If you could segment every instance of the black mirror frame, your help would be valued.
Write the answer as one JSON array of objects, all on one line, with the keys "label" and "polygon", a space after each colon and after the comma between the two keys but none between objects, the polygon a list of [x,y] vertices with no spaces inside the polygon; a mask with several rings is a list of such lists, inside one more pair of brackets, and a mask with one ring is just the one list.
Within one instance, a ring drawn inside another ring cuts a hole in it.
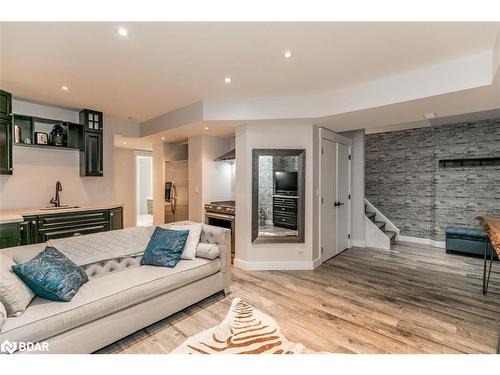
[{"label": "black mirror frame", "polygon": [[[253,149],[252,152],[252,243],[256,244],[265,243],[305,243],[305,160],[306,149]],[[299,156],[298,167],[298,201],[297,222],[298,236],[274,237],[258,237],[258,206],[259,184],[259,156]]]}]

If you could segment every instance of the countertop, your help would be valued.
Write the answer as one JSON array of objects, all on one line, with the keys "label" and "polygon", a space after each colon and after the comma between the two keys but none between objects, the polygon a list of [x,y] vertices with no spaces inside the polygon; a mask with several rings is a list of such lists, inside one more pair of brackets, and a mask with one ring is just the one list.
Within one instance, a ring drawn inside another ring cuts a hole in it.
[{"label": "countertop", "polygon": [[106,203],[90,205],[81,205],[77,207],[68,208],[64,209],[59,209],[43,210],[39,208],[35,208],[17,209],[0,211],[0,223],[8,223],[23,222],[23,216],[45,215],[77,212],[90,211],[94,210],[109,209],[125,206],[123,203],[112,202],[110,203]]}]

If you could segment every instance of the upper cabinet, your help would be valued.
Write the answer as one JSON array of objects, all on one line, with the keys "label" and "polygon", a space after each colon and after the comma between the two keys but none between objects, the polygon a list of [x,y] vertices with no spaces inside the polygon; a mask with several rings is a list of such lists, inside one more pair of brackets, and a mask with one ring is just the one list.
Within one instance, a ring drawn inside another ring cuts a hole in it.
[{"label": "upper cabinet", "polygon": [[85,109],[80,112],[80,122],[83,127],[82,138],[80,152],[80,176],[103,176],[103,113],[101,112]]},{"label": "upper cabinet", "polygon": [[103,113],[101,112],[91,110],[87,109],[83,109],[85,110],[80,111],[80,122],[83,126],[85,131],[93,131],[102,132],[103,128]]},{"label": "upper cabinet", "polygon": [[12,112],[12,99],[11,94],[5,91],[1,90],[0,91],[0,117],[5,118],[11,118]]},{"label": "upper cabinet", "polygon": [[11,112],[12,106],[12,98],[10,93],[0,90],[0,174],[6,175],[10,175],[13,173],[12,156],[12,116]]}]

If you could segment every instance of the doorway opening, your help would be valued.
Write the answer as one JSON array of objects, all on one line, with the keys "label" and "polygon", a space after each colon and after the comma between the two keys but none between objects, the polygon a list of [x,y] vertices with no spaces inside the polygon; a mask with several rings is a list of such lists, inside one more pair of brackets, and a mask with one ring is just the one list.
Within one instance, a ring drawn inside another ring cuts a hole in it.
[{"label": "doorway opening", "polygon": [[153,175],[152,155],[149,153],[142,153],[136,154],[135,159],[136,195],[135,203],[136,207],[136,226],[153,226],[153,206],[152,181]]}]

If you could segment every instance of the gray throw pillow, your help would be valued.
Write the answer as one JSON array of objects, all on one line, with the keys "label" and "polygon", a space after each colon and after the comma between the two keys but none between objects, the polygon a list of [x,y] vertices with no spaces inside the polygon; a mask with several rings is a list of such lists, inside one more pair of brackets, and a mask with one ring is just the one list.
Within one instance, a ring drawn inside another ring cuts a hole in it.
[{"label": "gray throw pillow", "polygon": [[10,258],[5,255],[0,255],[0,301],[5,308],[8,317],[14,317],[22,314],[35,296],[34,292],[26,285],[21,280],[11,269],[16,263]]}]

